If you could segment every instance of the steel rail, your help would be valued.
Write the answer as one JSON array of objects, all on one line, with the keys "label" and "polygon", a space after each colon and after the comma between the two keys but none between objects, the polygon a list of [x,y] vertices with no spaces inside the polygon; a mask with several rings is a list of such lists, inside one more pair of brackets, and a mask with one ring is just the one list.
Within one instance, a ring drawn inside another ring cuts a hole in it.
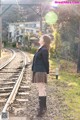
[{"label": "steel rail", "polygon": [[0,66],[0,70],[7,66],[11,61],[15,58],[16,54],[14,50],[10,49],[12,51],[13,55],[12,57]]},{"label": "steel rail", "polygon": [[[27,60],[26,60],[26,56],[24,52],[22,52],[25,57],[25,59],[24,59],[24,64],[20,76],[18,77],[18,79],[2,111],[2,113],[6,112],[9,105],[14,102],[17,93],[21,83],[25,69],[25,67],[28,64],[28,62],[30,62],[29,57],[27,56]],[[26,62],[27,61],[27,62]]]}]

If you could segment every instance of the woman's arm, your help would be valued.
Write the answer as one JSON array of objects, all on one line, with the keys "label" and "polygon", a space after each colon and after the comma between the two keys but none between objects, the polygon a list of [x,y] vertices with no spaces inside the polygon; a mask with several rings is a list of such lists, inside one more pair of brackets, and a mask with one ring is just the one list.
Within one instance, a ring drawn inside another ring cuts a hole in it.
[{"label": "woman's arm", "polygon": [[48,51],[45,49],[43,49],[42,52],[42,58],[44,65],[46,69],[47,74],[49,74],[49,63],[48,58],[49,54],[48,56]]}]

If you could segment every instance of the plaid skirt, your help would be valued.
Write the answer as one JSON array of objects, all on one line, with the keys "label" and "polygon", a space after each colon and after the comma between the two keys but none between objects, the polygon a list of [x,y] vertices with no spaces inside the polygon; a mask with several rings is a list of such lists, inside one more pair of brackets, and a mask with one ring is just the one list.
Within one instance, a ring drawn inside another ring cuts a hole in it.
[{"label": "plaid skirt", "polygon": [[41,82],[46,83],[47,83],[47,73],[45,72],[33,72],[32,75],[32,83],[43,83]]}]

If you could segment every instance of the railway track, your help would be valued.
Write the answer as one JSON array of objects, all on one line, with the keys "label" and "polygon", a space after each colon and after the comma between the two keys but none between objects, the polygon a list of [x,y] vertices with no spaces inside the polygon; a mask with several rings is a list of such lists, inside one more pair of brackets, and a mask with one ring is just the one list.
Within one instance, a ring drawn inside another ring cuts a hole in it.
[{"label": "railway track", "polygon": [[1,65],[0,66],[0,70],[7,66],[11,61],[15,58],[16,54],[14,50],[10,49],[10,50],[12,53],[13,54],[11,58],[10,58],[5,62]]},{"label": "railway track", "polygon": [[10,112],[11,109],[9,108],[13,108],[12,109],[14,108],[10,106],[14,106],[16,102],[18,106],[18,103],[23,102],[24,102],[24,103],[28,101],[29,100],[25,97],[29,95],[30,85],[29,87],[28,83],[25,78],[25,74],[29,71],[25,71],[29,69],[24,66],[28,66],[30,64],[30,60],[28,56],[24,52],[18,51],[16,49],[16,54],[13,50],[13,54],[14,54],[12,58],[9,59],[6,63],[7,64],[2,64],[4,65],[0,66],[0,108],[1,116],[0,116],[1,118],[0,119],[3,120],[8,117],[7,114],[8,116],[7,112]]}]

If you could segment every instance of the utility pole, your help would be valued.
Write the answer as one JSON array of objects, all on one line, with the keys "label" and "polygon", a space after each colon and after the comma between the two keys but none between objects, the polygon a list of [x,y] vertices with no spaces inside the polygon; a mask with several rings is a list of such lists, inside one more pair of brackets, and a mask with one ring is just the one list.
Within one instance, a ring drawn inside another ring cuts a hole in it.
[{"label": "utility pole", "polygon": [[42,33],[42,5],[40,3],[40,30]]},{"label": "utility pole", "polygon": [[[33,11],[39,16],[40,26],[40,32],[42,32],[42,4],[30,4],[28,5],[32,10]],[[33,6],[36,5],[37,6],[37,10],[36,10],[30,6],[33,5]]]},{"label": "utility pole", "polygon": [[2,14],[1,16],[2,12],[1,0],[0,1],[0,58],[1,56],[2,43]]}]

